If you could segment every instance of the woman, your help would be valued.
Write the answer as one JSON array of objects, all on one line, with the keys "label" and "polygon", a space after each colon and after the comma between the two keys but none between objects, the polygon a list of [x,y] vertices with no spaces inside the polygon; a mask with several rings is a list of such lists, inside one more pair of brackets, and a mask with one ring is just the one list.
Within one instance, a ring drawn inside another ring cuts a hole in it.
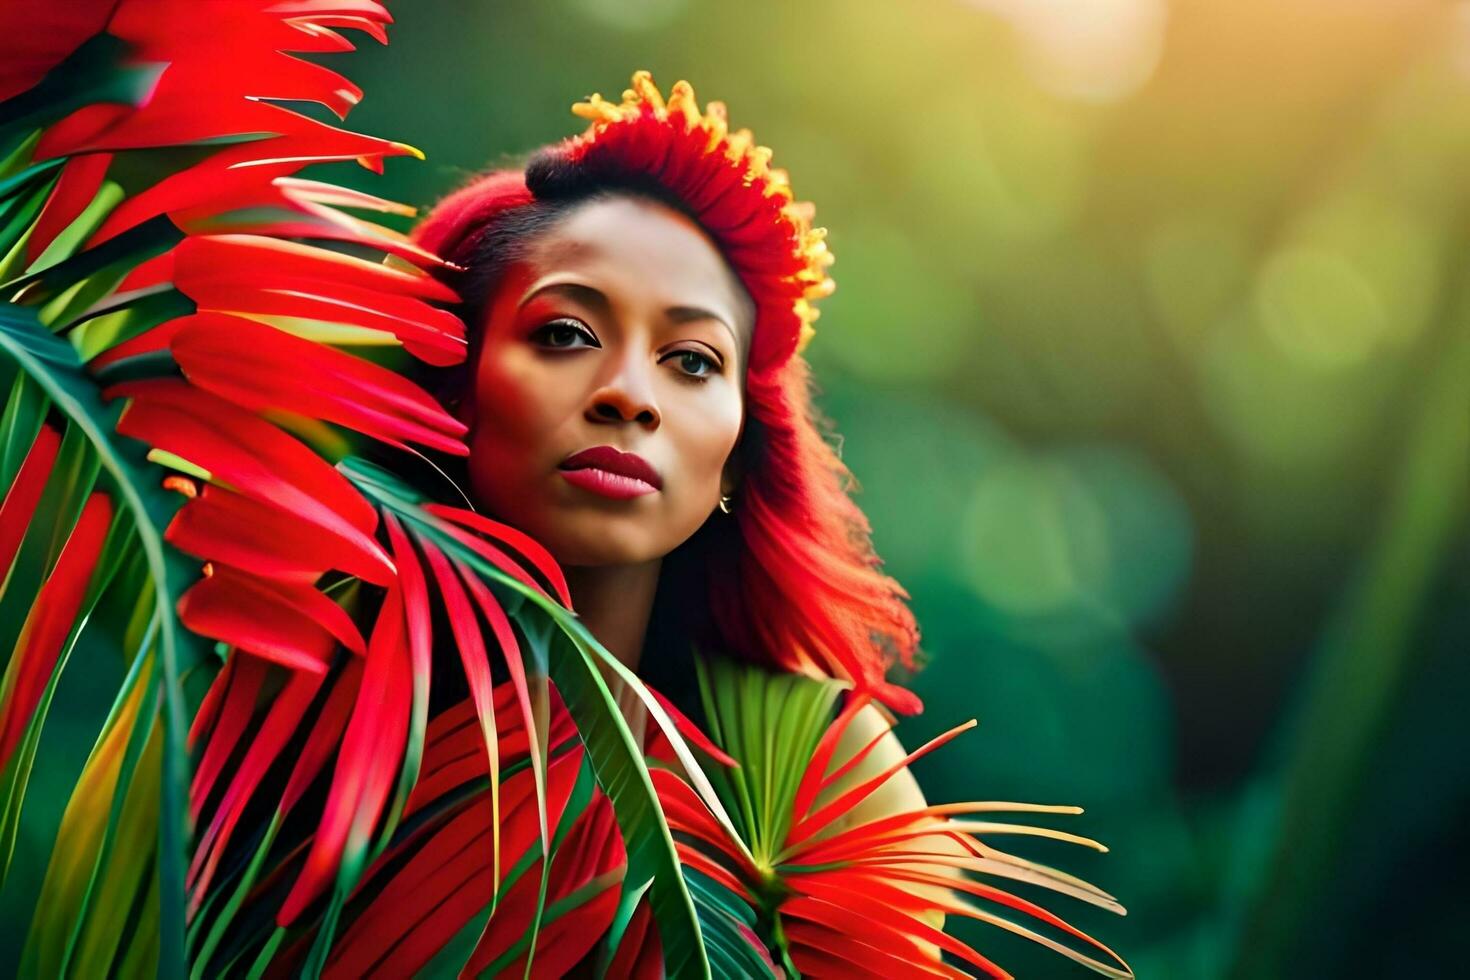
[{"label": "woman", "polygon": [[[621,106],[595,99],[574,109],[596,120],[582,137],[539,151],[524,170],[483,175],[441,203],[416,230],[416,241],[453,263],[445,277],[464,300],[461,313],[471,332],[467,368],[439,388],[468,430],[467,479],[477,508],[525,531],[548,548],[565,571],[578,614],[602,643],[630,668],[639,669],[656,593],[663,582],[663,607],[679,623],[661,623],[667,680],[689,675],[682,650],[692,641],[788,669],[862,683],[901,711],[917,710],[916,698],[883,678],[893,661],[912,667],[918,633],[899,586],[878,570],[866,522],[847,494],[848,473],[813,422],[805,363],[796,351],[810,337],[814,300],[832,291],[823,229],[810,229],[810,206],[791,202],[784,172],[767,170],[768,152],[740,132],[725,146],[724,106],[714,102],[703,116],[686,82],[673,87],[667,106],[647,72],[638,72]],[[880,723],[874,710],[864,714],[865,731]]]},{"label": "woman", "polygon": [[[899,587],[878,570],[864,519],[846,494],[847,472],[813,423],[806,368],[796,349],[810,336],[814,301],[832,289],[822,231],[809,228],[810,206],[792,203],[783,173],[766,169],[769,152],[740,133],[727,143],[722,106],[700,113],[689,85],[680,82],[665,102],[647,72],[639,72],[620,106],[593,100],[576,107],[595,121],[582,137],[540,150],[525,168],[482,175],[441,203],[416,230],[415,240],[451,263],[441,276],[461,297],[471,353],[464,367],[435,385],[468,431],[464,465],[442,461],[465,482],[475,509],[521,530],[546,547],[565,573],[573,609],[602,646],[690,714],[700,714],[690,647],[820,676],[835,676],[911,712],[917,699],[883,678],[889,663],[912,664],[918,634]],[[904,753],[878,708],[869,703],[844,728],[836,752],[841,761],[879,740],[822,798],[829,799],[903,761]],[[922,808],[925,800],[904,767],[842,816],[837,826]],[[637,737],[645,736],[647,716],[637,695],[609,672],[607,676]],[[350,954],[334,963],[346,975],[367,960]],[[347,931],[344,944],[363,943],[366,930]],[[406,959],[393,962],[397,970],[421,965]]]}]

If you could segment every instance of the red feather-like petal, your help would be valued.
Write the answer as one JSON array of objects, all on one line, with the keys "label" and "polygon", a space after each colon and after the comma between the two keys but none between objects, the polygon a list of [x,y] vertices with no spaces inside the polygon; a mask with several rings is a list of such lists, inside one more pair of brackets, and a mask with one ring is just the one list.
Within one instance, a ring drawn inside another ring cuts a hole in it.
[{"label": "red feather-like petal", "polygon": [[[341,537],[322,533],[303,533],[300,519],[294,514],[219,486],[206,485],[200,495],[184,504],[167,529],[164,538],[180,550],[200,558],[250,570],[258,576],[309,584],[316,581],[325,570],[337,569],[379,586],[391,582],[392,568]],[[249,534],[239,534],[239,528],[250,528]]]},{"label": "red feather-like petal", "polygon": [[293,669],[324,673],[338,642],[360,656],[366,652],[366,644],[345,610],[313,587],[267,579],[217,564],[212,574],[192,586],[179,602],[180,619],[192,630]]},{"label": "red feather-like petal", "polygon": [[331,533],[358,550],[365,560],[375,560],[388,570],[393,565],[372,536],[377,524],[377,513],[346,479],[309,448],[262,419],[211,394],[195,389],[183,381],[158,380],[119,384],[105,394],[133,398],[118,422],[118,431],[192,462],[245,496],[295,513],[303,523],[300,533]]},{"label": "red feather-like petal", "polygon": [[170,348],[182,371],[195,385],[251,410],[282,410],[339,424],[398,447],[409,441],[461,456],[468,451],[459,437],[467,430],[423,391],[397,373],[335,349],[244,318],[229,317],[228,326],[213,318],[201,317],[175,335]]},{"label": "red feather-like petal", "polygon": [[44,693],[64,644],[76,621],[112,518],[112,504],[105,494],[96,491],[90,495],[49,576],[37,595],[19,635],[10,668],[13,673],[13,684],[0,711],[0,770],[9,761]]},{"label": "red feather-like petal", "polygon": [[361,685],[342,744],[323,815],[300,875],[277,913],[277,923],[289,927],[306,908],[324,892],[337,873],[345,851],[365,849],[372,828],[382,812],[403,755],[409,719],[411,670],[405,645],[402,598],[397,586],[390,588],[380,610],[369,646]]},{"label": "red feather-like petal", "polygon": [[445,520],[477,532],[509,547],[525,558],[546,581],[550,583],[557,598],[565,607],[572,607],[569,591],[563,574],[557,562],[544,547],[523,532],[474,512],[446,505],[430,503],[425,506],[426,511]]},{"label": "red feather-like petal", "polygon": [[0,582],[4,582],[30,524],[31,520],[51,473],[61,440],[60,434],[50,425],[42,425],[15,477],[0,504]]}]

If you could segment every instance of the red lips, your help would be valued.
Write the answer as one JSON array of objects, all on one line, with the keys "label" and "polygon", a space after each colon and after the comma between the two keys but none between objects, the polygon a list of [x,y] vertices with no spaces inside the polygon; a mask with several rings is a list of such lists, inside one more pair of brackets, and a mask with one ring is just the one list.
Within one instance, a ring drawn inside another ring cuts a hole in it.
[{"label": "red lips", "polygon": [[650,463],[636,454],[622,452],[611,446],[605,445],[587,449],[569,456],[558,467],[567,480],[577,486],[614,499],[626,499],[658,491],[662,486],[662,479]]}]

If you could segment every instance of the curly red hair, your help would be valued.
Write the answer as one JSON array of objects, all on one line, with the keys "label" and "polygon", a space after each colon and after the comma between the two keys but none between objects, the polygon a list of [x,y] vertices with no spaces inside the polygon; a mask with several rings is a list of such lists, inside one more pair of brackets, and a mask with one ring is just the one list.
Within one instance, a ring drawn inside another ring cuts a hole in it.
[{"label": "curly red hair", "polygon": [[800,352],[817,314],[810,301],[831,291],[823,230],[810,228],[811,205],[792,202],[784,172],[766,167],[770,151],[752,146],[748,132],[726,133],[722,105],[700,115],[689,87],[681,81],[665,104],[645,73],[639,73],[620,107],[594,99],[577,107],[595,120],[586,133],[539,150],[525,170],[497,170],[479,176],[441,201],[413,231],[416,242],[449,262],[445,273],[473,311],[507,253],[538,226],[526,220],[543,204],[620,191],[654,196],[692,216],[717,245],[757,306],[746,381],[747,461],[735,514],[739,538],[713,555],[708,569],[712,623],[729,651],[792,671],[847,679],[899,712],[915,712],[921,704],[915,695],[885,678],[895,663],[913,669],[919,634],[904,590],[880,569],[866,518],[849,495],[853,478],[819,428],[811,401],[809,367]]}]

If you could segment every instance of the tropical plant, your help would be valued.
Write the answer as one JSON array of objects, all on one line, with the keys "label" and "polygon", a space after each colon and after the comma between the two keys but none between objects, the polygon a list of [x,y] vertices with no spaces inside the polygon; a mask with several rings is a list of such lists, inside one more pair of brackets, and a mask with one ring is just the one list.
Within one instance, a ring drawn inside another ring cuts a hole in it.
[{"label": "tropical plant", "polygon": [[[934,925],[933,914],[967,916],[1028,938],[1109,977],[1132,977],[1125,962],[1104,945],[1034,903],[967,873],[1018,882],[1070,896],[1121,914],[1123,909],[1112,896],[1070,875],[1001,850],[982,839],[1009,834],[1042,836],[1104,850],[1096,841],[1054,830],[972,817],[992,813],[1081,813],[1077,807],[995,802],[949,803],[855,820],[855,809],[900,769],[975,725],[973,720],[943,733],[861,781],[850,777],[888,734],[886,729],[844,758],[837,753],[848,728],[873,701],[869,692],[844,692],[839,682],[769,671],[723,659],[695,660],[712,739],[736,764],[709,770],[718,794],[733,819],[735,834],[670,768],[656,768],[654,778],[684,861],[743,902],[789,973],[804,976],[964,976],[962,972],[936,960],[940,949],[996,978],[1010,974]],[[1057,938],[1004,917],[1006,911],[1023,913],[1057,934]],[[1090,956],[1085,946],[1104,953],[1111,963]]]},{"label": "tropical plant", "polygon": [[[63,673],[76,657],[118,656],[125,674],[60,823],[20,968],[26,975],[356,973],[371,967],[553,973],[571,964],[569,936],[606,937],[596,955],[610,975],[813,972],[852,953],[820,938],[846,926],[823,906],[822,892],[867,874],[875,902],[938,871],[866,872],[929,834],[943,807],[850,838],[819,833],[842,808],[804,809],[844,771],[823,775],[836,736],[820,735],[837,689],[816,682],[731,680],[759,698],[785,697],[802,710],[765,737],[720,681],[705,686],[714,742],[606,652],[575,618],[560,570],[534,540],[472,512],[437,502],[368,457],[408,461],[423,449],[463,455],[463,426],[392,366],[396,355],[443,367],[465,357],[464,327],[446,308],[456,297],[428,273],[439,260],[357,212],[405,213],[392,202],[296,176],[310,162],[355,160],[372,169],[412,147],[343,130],[290,107],[313,102],[343,117],[362,94],[336,72],[298,56],[349,50],[348,29],[382,40],[389,15],[375,0],[90,0],[61,6],[9,5],[0,11],[6,57],[0,72],[0,347],[12,372],[0,432],[0,650],[8,654],[0,697],[0,854],[8,866],[46,718]],[[941,831],[974,849],[954,867],[1025,878],[1108,905],[1102,893],[980,846],[962,820]],[[662,764],[649,764],[611,695],[608,679],[633,687],[657,726]],[[754,790],[748,777],[815,745],[818,755],[799,782],[787,766],[775,790]],[[883,932],[930,937],[912,908]],[[959,913],[958,898],[924,906]],[[887,956],[914,958],[898,938]]]}]

